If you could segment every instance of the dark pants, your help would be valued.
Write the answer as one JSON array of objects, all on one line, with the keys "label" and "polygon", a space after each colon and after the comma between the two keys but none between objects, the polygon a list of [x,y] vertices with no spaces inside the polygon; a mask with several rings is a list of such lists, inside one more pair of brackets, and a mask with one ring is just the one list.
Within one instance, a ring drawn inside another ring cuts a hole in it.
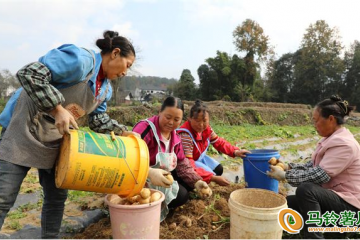
[{"label": "dark pants", "polygon": [[[39,169],[39,180],[44,192],[44,198],[41,217],[41,238],[58,238],[60,230],[65,205],[64,204],[67,198],[67,190],[55,188],[55,169],[47,170]],[[14,204],[20,189],[20,187],[30,168],[28,167],[20,166],[6,161],[0,160],[0,230],[4,222],[6,216],[10,209]]]},{"label": "dark pants", "polygon": [[[358,209],[345,201],[335,193],[316,184],[312,183],[303,183],[296,189],[296,195],[292,195],[287,197],[288,207],[297,211],[302,215],[305,222],[309,217],[307,213],[310,211],[320,211],[320,217],[327,211],[331,212],[332,211],[340,215],[340,212],[345,210],[350,211],[356,212],[355,218],[359,209]],[[325,238],[321,232],[316,233],[307,231],[307,227],[319,227],[314,224],[306,224],[304,221],[304,226],[302,231],[304,238],[319,239]],[[335,238],[342,238],[346,234],[335,233]],[[332,225],[327,226],[332,228]]]},{"label": "dark pants", "polygon": [[179,183],[179,191],[176,198],[171,201],[168,206],[169,209],[174,209],[185,204],[188,201],[189,197],[189,193],[186,188]]}]

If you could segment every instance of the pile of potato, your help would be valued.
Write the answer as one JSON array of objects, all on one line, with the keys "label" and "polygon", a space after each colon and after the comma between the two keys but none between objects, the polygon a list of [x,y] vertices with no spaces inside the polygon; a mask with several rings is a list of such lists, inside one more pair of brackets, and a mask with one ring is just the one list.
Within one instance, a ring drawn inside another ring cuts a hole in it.
[{"label": "pile of potato", "polygon": [[283,171],[285,170],[285,167],[283,163],[279,162],[279,160],[274,157],[272,157],[268,162],[269,164],[279,168]]},{"label": "pile of potato", "polygon": [[143,188],[139,194],[132,197],[125,198],[121,198],[121,197],[116,195],[112,195],[109,200],[110,202],[114,204],[125,205],[133,205],[148,204],[152,202],[158,201],[161,197],[161,195],[159,192],[155,192],[151,194],[151,192],[149,188]]},{"label": "pile of potato", "polygon": [[[148,188],[144,188],[139,192],[141,193],[132,197],[122,198],[120,196],[116,195],[112,195],[109,199],[110,202],[114,204],[125,205],[133,205],[148,204],[156,201],[160,199],[161,198],[161,194],[159,192],[155,192],[151,194],[151,190]],[[168,175],[164,175],[171,183],[172,184],[174,180],[171,174],[166,174]]]}]

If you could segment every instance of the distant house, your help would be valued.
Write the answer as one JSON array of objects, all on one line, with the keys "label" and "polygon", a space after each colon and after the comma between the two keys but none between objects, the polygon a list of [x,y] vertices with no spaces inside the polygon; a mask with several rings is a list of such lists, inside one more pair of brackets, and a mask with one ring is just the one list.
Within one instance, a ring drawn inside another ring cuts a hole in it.
[{"label": "distant house", "polygon": [[132,95],[131,91],[121,91],[119,95],[118,96],[118,100],[117,102],[121,104],[131,104],[134,99],[133,94]]},{"label": "distant house", "polygon": [[158,98],[166,95],[167,88],[155,87],[143,87],[141,88],[136,88],[134,94],[134,100],[141,101],[149,101],[154,97]]}]

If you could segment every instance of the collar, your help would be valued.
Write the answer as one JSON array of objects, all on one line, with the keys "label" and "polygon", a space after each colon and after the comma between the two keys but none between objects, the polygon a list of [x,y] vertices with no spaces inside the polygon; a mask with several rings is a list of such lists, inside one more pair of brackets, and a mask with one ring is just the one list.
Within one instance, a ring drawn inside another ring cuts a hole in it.
[{"label": "collar", "polygon": [[101,53],[94,53],[95,59],[95,64],[94,68],[95,67],[93,76],[91,77],[89,81],[91,81],[94,85],[96,82],[96,80],[99,73],[102,61]]},{"label": "collar", "polygon": [[334,132],[328,137],[324,137],[320,140],[318,144],[322,145],[320,144],[322,144],[329,139],[337,135],[338,134],[340,134],[346,131],[347,129],[344,127],[340,127],[339,129]]},{"label": "collar", "polygon": [[[196,141],[203,141],[201,140],[210,138],[211,133],[212,131],[210,125],[202,132],[200,133],[196,132],[191,126],[190,122],[188,121],[186,121],[181,127],[181,128],[185,128],[189,130],[193,136]],[[180,131],[181,133],[181,130]]]}]

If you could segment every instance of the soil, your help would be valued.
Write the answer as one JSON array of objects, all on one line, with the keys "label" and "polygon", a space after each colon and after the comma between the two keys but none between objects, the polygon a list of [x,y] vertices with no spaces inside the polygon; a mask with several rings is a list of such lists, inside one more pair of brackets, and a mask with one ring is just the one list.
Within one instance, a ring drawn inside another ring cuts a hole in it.
[{"label": "soil", "polygon": [[[231,184],[230,186],[224,187],[214,184],[210,184],[214,195],[209,199],[199,199],[195,194],[191,194],[191,200],[184,205],[171,212],[165,220],[160,224],[160,239],[194,239],[198,238],[221,239],[230,239],[230,211],[228,205],[228,200],[231,193],[235,190],[245,188],[244,184],[240,183],[241,184]],[[98,223],[92,224],[83,232],[76,235],[72,238],[79,239],[108,239],[112,238],[111,224],[109,218],[103,218]],[[282,185],[279,189],[280,194],[286,196],[286,190]],[[186,226],[189,221],[189,218],[191,222],[191,226]]]}]

